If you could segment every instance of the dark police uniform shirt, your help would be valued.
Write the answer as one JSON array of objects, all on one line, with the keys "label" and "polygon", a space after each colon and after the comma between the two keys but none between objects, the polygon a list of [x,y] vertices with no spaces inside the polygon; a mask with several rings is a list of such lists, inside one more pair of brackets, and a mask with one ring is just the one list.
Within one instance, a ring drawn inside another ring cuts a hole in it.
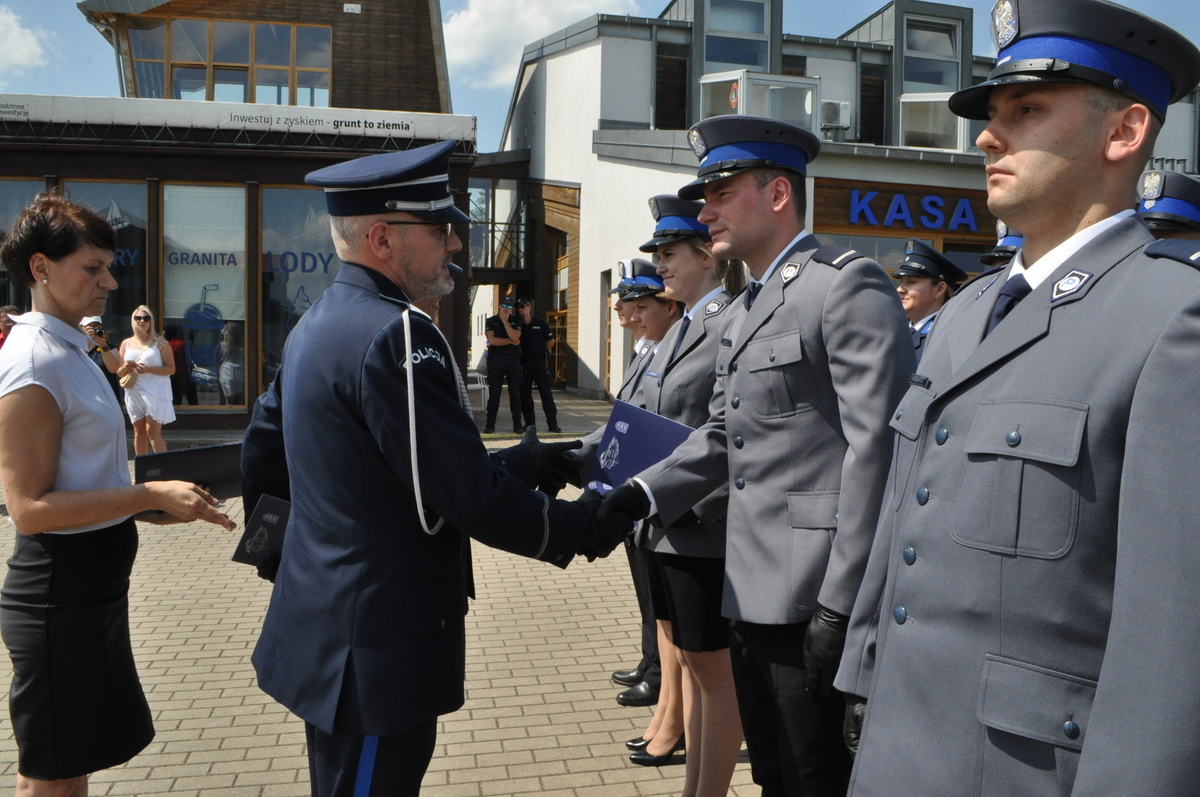
[{"label": "dark police uniform shirt", "polygon": [[530,322],[522,327],[522,335],[520,347],[523,361],[535,361],[544,360],[546,353],[546,343],[555,339],[555,333],[546,320],[540,317],[531,316]]},{"label": "dark police uniform shirt", "polygon": [[348,263],[287,339],[281,372],[256,405],[244,440],[243,467],[248,499],[259,491],[290,492],[292,507],[275,586],[252,660],[262,689],[307,722],[326,732],[392,735],[462,706],[468,586],[467,536],[504,550],[566,566],[580,545],[578,508],[531,491],[487,454],[470,413],[463,408],[455,363],[441,332],[419,311],[410,312],[417,470],[428,523],[446,519],[438,533],[428,535],[419,523],[410,438],[403,293],[380,273]]},{"label": "dark police uniform shirt", "polygon": [[[498,314],[485,319],[485,332],[489,331],[502,340],[508,339],[508,331]],[[518,345],[494,345],[489,343],[489,356],[517,356],[522,348]],[[514,330],[522,332],[523,328],[518,315],[514,312],[509,319],[509,325]]]}]

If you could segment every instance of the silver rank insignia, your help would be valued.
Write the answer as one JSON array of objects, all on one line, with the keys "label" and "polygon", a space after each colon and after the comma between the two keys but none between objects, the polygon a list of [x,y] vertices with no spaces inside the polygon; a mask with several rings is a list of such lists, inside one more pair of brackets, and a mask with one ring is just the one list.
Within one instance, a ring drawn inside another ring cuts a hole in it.
[{"label": "silver rank insignia", "polygon": [[1161,197],[1164,181],[1164,176],[1162,172],[1156,171],[1148,171],[1141,176],[1138,194],[1143,200],[1153,200]]},{"label": "silver rank insignia", "polygon": [[998,50],[1008,46],[1018,35],[1019,30],[1017,10],[1012,0],[998,0],[994,6],[991,14],[992,24],[992,34],[993,40]]},{"label": "silver rank insignia", "polygon": [[788,262],[782,270],[781,275],[782,282],[785,284],[794,279],[800,273],[800,268],[797,264]]},{"label": "silver rank insignia", "polygon": [[705,306],[704,311],[705,315],[708,316],[718,313],[723,307],[722,303],[714,300],[710,302]]},{"label": "silver rank insignia", "polygon": [[707,151],[707,146],[702,134],[698,129],[692,128],[688,133],[688,141],[693,151],[697,158],[703,158]]},{"label": "silver rank insignia", "polygon": [[1093,274],[1079,270],[1072,270],[1068,275],[1056,283],[1053,288],[1052,301],[1055,301],[1075,293],[1083,287],[1093,276]]}]

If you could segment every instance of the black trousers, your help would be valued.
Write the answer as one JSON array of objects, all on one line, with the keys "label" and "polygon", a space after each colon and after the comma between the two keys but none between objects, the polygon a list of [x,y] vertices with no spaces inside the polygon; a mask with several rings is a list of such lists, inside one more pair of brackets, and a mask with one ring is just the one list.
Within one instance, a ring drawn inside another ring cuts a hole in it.
[{"label": "black trousers", "polygon": [[802,652],[807,623],[784,625],[765,625],[733,620],[730,635],[733,674],[754,782],[762,788],[762,797],[829,797],[847,793],[852,760],[841,738],[846,698],[836,691],[829,699],[811,696],[805,690],[806,673]]},{"label": "black trousers", "polygon": [[638,604],[641,624],[642,658],[640,665],[645,671],[644,680],[649,687],[656,690],[660,688],[662,678],[660,657],[657,642],[657,625],[654,617],[649,580],[649,570],[650,564],[646,556],[647,552],[634,544],[632,536],[625,538],[624,543]]},{"label": "black trousers", "polygon": [[522,416],[521,407],[521,389],[523,374],[520,358],[515,355],[498,355],[494,352],[490,352],[488,358],[488,382],[489,396],[486,414],[486,426],[494,427],[499,407],[502,383],[507,379],[509,398],[509,406],[514,425],[520,425]]},{"label": "black trousers", "polygon": [[521,388],[522,410],[525,425],[535,425],[536,421],[535,417],[532,390],[536,381],[548,427],[557,425],[557,409],[552,394],[552,378],[550,374],[544,357],[532,360],[522,360],[523,380]]},{"label": "black trousers", "polygon": [[435,718],[424,722],[408,733],[384,736],[365,736],[335,730],[333,734],[324,733],[309,723],[305,723],[310,775],[311,797],[418,797],[422,781],[435,747],[437,722]]}]

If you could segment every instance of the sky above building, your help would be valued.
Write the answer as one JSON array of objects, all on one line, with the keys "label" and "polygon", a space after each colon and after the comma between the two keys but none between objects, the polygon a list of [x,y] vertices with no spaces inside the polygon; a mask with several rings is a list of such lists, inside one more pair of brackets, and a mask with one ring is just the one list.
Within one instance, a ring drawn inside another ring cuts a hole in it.
[{"label": "sky above building", "polygon": [[[478,149],[482,152],[497,150],[516,77],[516,70],[525,45],[596,13],[656,17],[667,4],[667,0],[441,0],[454,112],[478,117]],[[72,0],[0,0],[0,93],[120,97],[114,51],[78,10]],[[837,37],[881,8],[887,0],[784,0],[783,31],[790,34]],[[1193,2],[1182,0],[1126,0],[1124,4],[1173,26],[1194,42],[1200,42],[1200,17]],[[987,21],[993,0],[970,0],[952,4],[973,7],[975,14],[975,54],[994,56]]]}]

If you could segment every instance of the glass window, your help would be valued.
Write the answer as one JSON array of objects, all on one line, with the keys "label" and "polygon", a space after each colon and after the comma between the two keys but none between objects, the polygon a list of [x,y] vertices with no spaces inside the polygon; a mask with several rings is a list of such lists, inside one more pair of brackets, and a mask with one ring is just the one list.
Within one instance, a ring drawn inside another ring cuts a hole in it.
[{"label": "glass window", "polygon": [[254,102],[261,104],[282,105],[288,105],[290,101],[288,87],[288,70],[278,70],[257,68],[255,72],[255,97]]},{"label": "glass window", "polygon": [[909,93],[954,91],[957,85],[958,73],[958,63],[953,61],[943,61],[920,57],[909,56],[904,59],[904,92]]},{"label": "glass window", "polygon": [[302,26],[297,26],[296,30],[297,42],[296,66],[303,67],[327,69],[331,68],[331,29],[326,27]]},{"label": "glass window", "polygon": [[767,42],[763,40],[743,39],[708,35],[706,39],[706,72],[711,73],[741,67],[750,67],[761,71],[766,69],[767,51]]},{"label": "glass window", "polygon": [[172,82],[173,98],[178,99],[202,101],[207,99],[206,69],[202,67],[174,67],[172,71]]},{"label": "glass window", "polygon": [[944,96],[937,99],[923,100],[909,100],[902,97],[901,110],[901,146],[957,150],[959,146],[959,118],[949,110],[946,100]]},{"label": "glass window", "polygon": [[905,43],[903,89],[905,93],[954,91],[958,89],[959,68],[956,25],[925,20],[905,19]]},{"label": "glass window", "polygon": [[301,317],[332,282],[340,265],[333,246],[323,192],[315,189],[264,188],[262,192],[262,261],[261,268],[262,326],[262,384],[266,385],[273,379],[280,365],[284,341]]},{"label": "glass window", "polygon": [[259,65],[266,65],[289,66],[291,62],[291,26],[280,24],[271,24],[257,23],[255,27],[255,63]]},{"label": "glass window", "polygon": [[953,27],[929,22],[908,21],[906,29],[906,47],[909,52],[919,52],[951,58],[957,57]]},{"label": "glass window", "polygon": [[171,21],[171,60],[176,61],[198,62],[202,63],[208,61],[208,20],[176,19]]},{"label": "glass window", "polygon": [[761,0],[709,0],[709,12],[708,29],[713,30],[753,34],[763,34],[766,29],[766,4]]},{"label": "glass window", "polygon": [[107,306],[103,316],[109,340],[115,346],[132,334],[130,317],[136,307],[147,302],[146,273],[147,212],[146,187],[144,183],[119,183],[64,181],[64,187],[71,199],[88,205],[100,212],[112,225],[117,235],[117,248],[114,254],[111,272],[118,284],[118,289],[110,292]]},{"label": "glass window", "polygon": [[135,61],[134,66],[136,85],[136,96],[142,98],[165,98],[165,71],[163,62],[147,61]]},{"label": "glass window", "polygon": [[164,325],[181,327],[190,382],[195,386],[200,405],[244,405],[244,344],[246,236],[244,187],[165,185],[163,189],[163,263]]},{"label": "glass window", "polygon": [[[899,267],[905,256],[907,238],[864,235],[846,235],[821,233],[821,240],[829,244],[853,249],[875,260],[890,273]],[[935,245],[932,240],[916,238],[929,245]]]},{"label": "glass window", "polygon": [[739,113],[737,107],[739,103],[737,89],[740,82],[736,79],[707,82],[701,83],[701,96],[702,118],[708,118],[714,116]]},{"label": "glass window", "polygon": [[244,103],[248,100],[248,69],[224,68],[217,67],[213,69],[214,75],[214,84],[213,101]]},{"label": "glass window", "polygon": [[161,18],[141,17],[128,17],[130,42],[133,58],[138,59],[154,59],[161,60],[165,58],[166,48],[166,20]]},{"label": "glass window", "polygon": [[296,102],[296,106],[321,107],[329,107],[329,84],[330,72],[297,72],[298,84]]},{"label": "glass window", "polygon": [[250,23],[239,22],[213,21],[213,59],[214,63],[248,64],[250,49]]}]

